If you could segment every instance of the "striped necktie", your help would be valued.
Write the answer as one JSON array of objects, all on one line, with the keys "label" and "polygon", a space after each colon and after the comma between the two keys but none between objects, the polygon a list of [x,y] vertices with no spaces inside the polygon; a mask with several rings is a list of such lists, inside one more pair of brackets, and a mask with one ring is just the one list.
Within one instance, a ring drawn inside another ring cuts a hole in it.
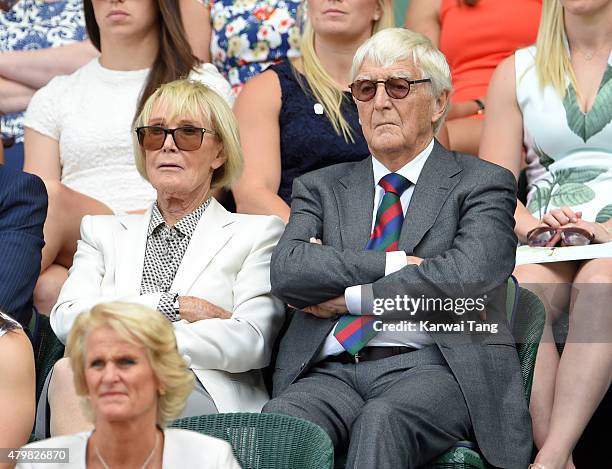
[{"label": "striped necktie", "polygon": [[[398,243],[404,218],[400,198],[402,194],[411,184],[409,180],[397,173],[390,173],[380,179],[379,184],[385,191],[383,198],[377,211],[374,229],[366,247],[367,250],[372,250],[389,252],[398,250]],[[335,327],[334,336],[348,353],[355,355],[377,334],[373,327],[376,316],[372,315],[352,315],[348,314],[341,317]]]}]

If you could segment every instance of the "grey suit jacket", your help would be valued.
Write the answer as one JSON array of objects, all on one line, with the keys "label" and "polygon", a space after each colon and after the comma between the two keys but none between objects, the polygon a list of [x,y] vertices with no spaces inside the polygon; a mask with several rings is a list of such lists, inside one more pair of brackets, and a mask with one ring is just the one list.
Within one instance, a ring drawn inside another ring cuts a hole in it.
[{"label": "grey suit jacket", "polygon": [[[385,278],[385,253],[364,250],[370,235],[374,195],[374,183],[371,159],[332,166],[304,175],[294,181],[290,221],[272,256],[271,279],[273,293],[287,303],[299,307],[315,304],[343,294],[348,286],[363,285],[377,297],[392,297],[398,294],[418,297],[422,295],[453,298],[483,295],[504,284],[513,271],[517,239],[513,231],[516,200],[516,181],[509,171],[471,156],[447,151],[437,142],[422,171],[408,207],[399,242],[400,249],[425,259],[421,266],[409,265]],[[461,387],[468,406],[477,442],[488,462],[498,467],[524,469],[530,460],[532,444],[530,420],[523,392],[519,364],[513,338],[505,320],[503,308],[490,307],[486,319],[500,323],[498,333],[475,337],[464,334],[431,333]],[[296,311],[281,342],[275,371],[273,396],[279,395],[293,382],[308,372],[335,322]],[[321,238],[323,245],[309,243],[309,237]],[[411,318],[427,318],[427,312],[421,312]]]}]

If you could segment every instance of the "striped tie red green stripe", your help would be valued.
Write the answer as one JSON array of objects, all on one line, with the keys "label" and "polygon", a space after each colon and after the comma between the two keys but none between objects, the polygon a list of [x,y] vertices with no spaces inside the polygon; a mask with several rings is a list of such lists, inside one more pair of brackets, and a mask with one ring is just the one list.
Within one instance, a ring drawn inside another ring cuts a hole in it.
[{"label": "striped tie red green stripe", "polygon": [[[379,184],[385,191],[384,195],[377,212],[374,229],[365,249],[389,252],[398,250],[398,242],[404,217],[400,199],[401,195],[410,185],[410,181],[397,173],[390,173],[380,179]],[[348,314],[340,317],[333,334],[346,351],[354,355],[358,353],[377,333],[373,327],[375,316],[371,315],[356,316]]]}]

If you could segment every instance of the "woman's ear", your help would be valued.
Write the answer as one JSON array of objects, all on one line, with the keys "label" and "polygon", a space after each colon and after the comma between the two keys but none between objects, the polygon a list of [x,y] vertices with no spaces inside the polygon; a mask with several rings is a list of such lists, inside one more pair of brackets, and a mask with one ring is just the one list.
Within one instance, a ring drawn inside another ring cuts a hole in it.
[{"label": "woman's ear", "polygon": [[223,144],[219,143],[216,156],[214,160],[212,161],[211,166],[215,170],[219,168],[226,162],[227,158],[225,154],[224,148]]}]

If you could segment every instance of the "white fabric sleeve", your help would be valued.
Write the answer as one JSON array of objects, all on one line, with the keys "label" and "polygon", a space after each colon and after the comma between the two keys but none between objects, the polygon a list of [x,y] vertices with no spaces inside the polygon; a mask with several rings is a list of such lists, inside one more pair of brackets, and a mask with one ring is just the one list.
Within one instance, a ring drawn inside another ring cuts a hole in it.
[{"label": "white fabric sleeve", "polygon": [[233,106],[235,98],[232,93],[232,89],[230,84],[217,69],[212,63],[200,63],[190,75],[189,78],[193,80],[198,81],[206,85],[218,93],[227,103],[231,107]]},{"label": "white fabric sleeve", "polygon": [[[349,313],[353,315],[372,314],[373,306],[369,300],[367,305],[364,305],[364,311],[362,311],[362,285],[355,286],[352,286],[345,289],[345,301]],[[407,265],[406,253],[403,251],[394,251],[392,252],[387,252],[386,257],[385,276],[389,275],[398,271]]]},{"label": "white fabric sleeve", "polygon": [[32,129],[55,140],[59,140],[61,132],[61,124],[63,120],[62,103],[62,97],[70,91],[66,88],[68,76],[59,76],[54,78],[46,85],[35,92],[30,101],[25,113],[24,122],[24,126]]}]

